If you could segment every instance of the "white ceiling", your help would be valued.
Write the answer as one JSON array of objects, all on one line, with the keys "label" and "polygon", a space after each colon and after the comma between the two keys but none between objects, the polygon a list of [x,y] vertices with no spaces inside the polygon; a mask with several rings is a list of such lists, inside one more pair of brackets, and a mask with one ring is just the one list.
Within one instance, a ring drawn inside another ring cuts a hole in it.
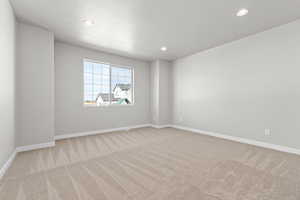
[{"label": "white ceiling", "polygon": [[[150,60],[158,58],[172,60],[229,42],[294,20],[300,17],[300,0],[295,0],[11,0],[17,16],[20,20],[29,22],[46,28],[54,32],[57,40],[117,54],[141,59]],[[249,15],[242,17],[235,17],[236,12],[241,8],[249,8]],[[81,20],[90,19],[95,21],[95,26],[86,26]],[[164,52],[160,51],[161,46],[168,46],[168,51]]]}]

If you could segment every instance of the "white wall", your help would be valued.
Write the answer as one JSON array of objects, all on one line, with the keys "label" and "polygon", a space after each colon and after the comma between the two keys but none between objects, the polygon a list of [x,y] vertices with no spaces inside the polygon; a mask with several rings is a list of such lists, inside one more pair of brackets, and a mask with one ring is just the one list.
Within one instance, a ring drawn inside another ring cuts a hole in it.
[{"label": "white wall", "polygon": [[[55,129],[56,135],[68,134],[72,133],[85,132],[97,130],[117,128],[150,123],[150,70],[149,63],[114,55],[86,49],[59,42],[55,42],[55,89]],[[131,106],[99,107],[85,107],[83,103],[83,60],[84,58],[133,67],[134,71],[135,86],[134,90],[135,96],[135,104]]]},{"label": "white wall", "polygon": [[159,60],[159,109],[159,125],[167,125],[171,123],[171,107],[172,103],[171,88],[171,79],[172,65],[169,61]]},{"label": "white wall", "polygon": [[33,26],[21,23],[19,23],[18,28],[17,75],[17,145],[22,146],[50,142],[54,140],[54,51],[54,37],[52,33],[46,30]]},{"label": "white wall", "polygon": [[[291,147],[300,148],[300,66],[300,20],[286,25],[213,49],[180,59],[174,62],[173,74],[174,94],[174,124],[241,137]],[[271,136],[264,136],[264,128],[271,128]]]},{"label": "white wall", "polygon": [[151,62],[150,69],[150,88],[151,108],[150,112],[151,118],[151,124],[158,125],[159,123],[159,64],[158,60],[156,61]]},{"label": "white wall", "polygon": [[1,61],[0,70],[0,169],[15,149],[15,109],[15,37],[15,18],[11,7],[8,0],[0,0],[0,25],[1,29],[0,38],[0,63]]},{"label": "white wall", "polygon": [[151,63],[151,116],[151,120],[152,124],[157,125],[166,125],[170,124],[171,120],[171,107],[172,103],[171,94],[171,73],[172,67],[170,62],[162,60],[156,60]]}]

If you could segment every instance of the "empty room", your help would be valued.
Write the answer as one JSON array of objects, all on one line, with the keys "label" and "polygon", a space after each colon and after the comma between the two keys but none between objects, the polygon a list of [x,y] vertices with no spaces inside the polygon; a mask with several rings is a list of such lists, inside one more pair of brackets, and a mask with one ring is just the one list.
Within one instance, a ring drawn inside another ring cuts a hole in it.
[{"label": "empty room", "polygon": [[225,1],[209,0],[0,0],[0,200],[300,200],[300,0],[229,0]]}]

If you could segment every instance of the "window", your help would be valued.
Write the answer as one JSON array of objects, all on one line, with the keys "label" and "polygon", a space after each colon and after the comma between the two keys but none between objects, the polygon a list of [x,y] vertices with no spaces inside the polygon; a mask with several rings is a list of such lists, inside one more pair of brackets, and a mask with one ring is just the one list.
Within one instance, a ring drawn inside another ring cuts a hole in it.
[{"label": "window", "polygon": [[84,105],[95,105],[99,106],[104,105],[128,105],[133,104],[133,69],[129,67],[117,66],[109,64],[92,61],[84,60]]}]

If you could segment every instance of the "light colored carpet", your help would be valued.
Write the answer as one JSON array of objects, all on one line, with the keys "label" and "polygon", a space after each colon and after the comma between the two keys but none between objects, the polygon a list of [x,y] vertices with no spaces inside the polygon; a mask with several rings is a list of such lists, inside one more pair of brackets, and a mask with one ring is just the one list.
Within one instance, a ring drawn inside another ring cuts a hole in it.
[{"label": "light colored carpet", "polygon": [[287,200],[300,200],[300,157],[293,155],[264,149],[170,128],[161,129],[143,128],[126,132],[126,131],[57,141],[56,146],[52,148],[20,153],[0,184],[0,200],[6,200],[154,200]]}]

